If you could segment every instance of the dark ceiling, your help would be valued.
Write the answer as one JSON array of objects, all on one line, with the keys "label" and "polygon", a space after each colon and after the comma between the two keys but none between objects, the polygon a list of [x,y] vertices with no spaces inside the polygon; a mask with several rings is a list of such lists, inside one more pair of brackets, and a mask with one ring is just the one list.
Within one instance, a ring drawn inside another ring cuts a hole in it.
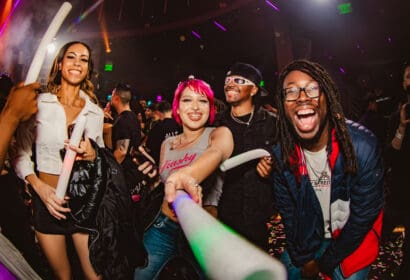
[{"label": "dark ceiling", "polygon": [[[274,92],[276,74],[280,67],[278,57],[285,61],[283,48],[278,48],[279,38],[289,38],[285,49],[290,50],[294,58],[306,57],[324,64],[335,77],[340,87],[347,91],[347,95],[377,87],[389,91],[399,86],[401,65],[410,55],[410,34],[407,29],[410,10],[410,1],[400,0],[124,0],[106,0],[83,20],[67,32],[67,27],[98,0],[72,0],[73,9],[57,37],[57,41],[83,40],[93,47],[99,73],[100,95],[105,96],[118,81],[130,83],[141,96],[152,99],[158,94],[170,97],[177,83],[191,74],[206,80],[212,85],[218,96],[222,98],[222,86],[225,73],[230,64],[236,61],[244,61],[255,65],[263,71],[267,89]],[[31,13],[33,17],[33,27],[39,39],[62,1],[35,1],[21,0],[20,13]],[[101,25],[106,27],[111,53],[106,54]],[[338,5],[350,2],[351,13],[341,15]],[[113,72],[104,72],[104,64],[113,63]],[[214,21],[226,28],[226,32],[217,27]],[[192,30],[200,35],[200,39],[193,35]],[[274,9],[269,3],[275,5],[279,10]]]}]

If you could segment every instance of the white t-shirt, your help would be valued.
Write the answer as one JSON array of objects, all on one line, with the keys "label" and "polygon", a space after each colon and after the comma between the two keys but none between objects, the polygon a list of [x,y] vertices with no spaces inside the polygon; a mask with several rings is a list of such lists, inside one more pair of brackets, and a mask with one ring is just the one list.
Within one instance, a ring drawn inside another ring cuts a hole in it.
[{"label": "white t-shirt", "polygon": [[317,152],[311,152],[305,149],[304,148],[304,153],[308,174],[312,185],[315,191],[317,197],[320,203],[323,215],[324,221],[324,238],[331,238],[330,225],[330,206],[331,184],[331,172],[327,156],[326,145],[323,149]]}]

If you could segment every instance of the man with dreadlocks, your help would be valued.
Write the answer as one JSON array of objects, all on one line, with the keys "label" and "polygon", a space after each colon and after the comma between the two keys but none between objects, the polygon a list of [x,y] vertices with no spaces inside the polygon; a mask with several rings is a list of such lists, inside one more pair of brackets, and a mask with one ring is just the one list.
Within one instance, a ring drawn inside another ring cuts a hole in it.
[{"label": "man with dreadlocks", "polygon": [[318,278],[319,272],[333,279],[367,279],[370,265],[377,257],[382,223],[383,203],[383,172],[381,154],[376,138],[370,131],[350,121],[345,120],[335,84],[326,71],[319,64],[304,60],[296,60],[285,67],[279,78],[278,85],[278,93],[275,97],[279,115],[279,144],[273,147],[275,172],[272,174],[275,199],[285,227],[287,247],[280,260],[286,265],[290,279]]}]

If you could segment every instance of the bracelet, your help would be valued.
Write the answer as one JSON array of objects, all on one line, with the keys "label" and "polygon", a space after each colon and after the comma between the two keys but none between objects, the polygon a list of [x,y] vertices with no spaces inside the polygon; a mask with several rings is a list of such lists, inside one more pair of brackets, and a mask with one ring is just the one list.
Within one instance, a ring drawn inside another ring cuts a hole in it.
[{"label": "bracelet", "polygon": [[395,138],[399,139],[400,140],[404,139],[403,138],[403,134],[400,133],[398,129],[397,129],[395,134]]}]

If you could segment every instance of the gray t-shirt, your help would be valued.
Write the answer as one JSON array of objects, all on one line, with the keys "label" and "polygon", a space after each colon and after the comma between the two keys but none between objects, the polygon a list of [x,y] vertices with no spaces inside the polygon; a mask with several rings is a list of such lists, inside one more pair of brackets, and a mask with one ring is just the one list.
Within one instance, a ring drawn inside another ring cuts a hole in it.
[{"label": "gray t-shirt", "polygon": [[324,223],[324,232],[325,238],[331,238],[330,225],[330,206],[331,184],[331,172],[330,167],[328,162],[326,146],[323,149],[317,152],[311,152],[307,150],[304,150],[304,154],[306,162],[307,169],[309,177],[317,197],[320,203],[323,215]]},{"label": "gray t-shirt", "polygon": [[[163,155],[161,155],[162,159],[159,171],[162,183],[163,181],[164,183],[170,174],[179,169],[189,165],[202,155],[209,145],[209,134],[216,128],[212,127],[207,127],[197,141],[192,145],[186,148],[178,149],[172,149],[172,144],[178,136],[170,137],[163,141],[164,148]],[[217,205],[221,190],[216,191],[216,173],[214,173],[201,183],[203,190],[203,205]],[[215,192],[219,194],[219,196],[215,196]]]}]

